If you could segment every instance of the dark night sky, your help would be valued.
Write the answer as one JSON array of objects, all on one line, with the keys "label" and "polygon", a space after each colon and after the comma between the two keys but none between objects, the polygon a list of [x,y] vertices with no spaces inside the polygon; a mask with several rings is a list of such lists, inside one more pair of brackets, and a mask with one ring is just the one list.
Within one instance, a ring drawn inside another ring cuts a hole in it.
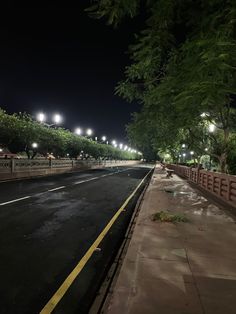
[{"label": "dark night sky", "polygon": [[110,26],[106,26],[105,21],[91,19],[83,9],[89,5],[90,1],[78,1],[80,6],[73,6],[47,5],[22,7],[15,5],[12,0],[9,10],[10,17],[7,23],[1,23],[0,76],[0,106],[10,112],[26,111],[31,114],[41,111],[48,113],[58,112],[64,115],[65,120],[63,126],[72,130],[77,126],[93,128],[98,136],[105,134],[110,138],[115,138],[123,141],[125,137],[125,126],[129,121],[131,112],[139,110],[139,105],[127,103],[119,97],[114,95],[114,88],[117,82],[123,78],[124,67],[129,63],[127,52],[128,45],[133,41],[134,35],[141,27],[140,19],[125,22],[116,31]]}]

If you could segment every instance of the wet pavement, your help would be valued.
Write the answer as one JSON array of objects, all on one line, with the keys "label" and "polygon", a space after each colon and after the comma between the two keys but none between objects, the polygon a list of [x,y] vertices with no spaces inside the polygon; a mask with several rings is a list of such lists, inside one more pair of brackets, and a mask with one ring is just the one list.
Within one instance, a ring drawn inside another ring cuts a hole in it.
[{"label": "wet pavement", "polygon": [[[101,170],[93,170],[77,173],[65,174],[48,177],[10,182],[0,183],[0,247],[1,285],[0,314],[19,313],[39,313],[85,253],[123,203],[150,170],[150,167],[120,167]],[[116,253],[123,238],[138,196],[142,190],[142,186],[134,198],[130,201],[126,211],[120,215],[116,222],[102,242],[99,250],[95,251],[83,270],[55,309],[52,313],[87,313],[90,305],[104,277],[105,273]]]},{"label": "wet pavement", "polygon": [[[173,178],[167,179],[165,174],[160,168],[156,168],[150,184],[144,198],[131,240],[118,277],[107,300],[105,313],[114,314],[122,313],[137,314],[145,313],[150,314],[235,314],[236,305],[236,232],[235,217],[233,213],[203,196],[198,190],[194,190],[187,182],[173,174]],[[188,222],[172,223],[153,221],[152,218],[155,212],[164,211],[173,214],[180,214],[187,217]]]}]

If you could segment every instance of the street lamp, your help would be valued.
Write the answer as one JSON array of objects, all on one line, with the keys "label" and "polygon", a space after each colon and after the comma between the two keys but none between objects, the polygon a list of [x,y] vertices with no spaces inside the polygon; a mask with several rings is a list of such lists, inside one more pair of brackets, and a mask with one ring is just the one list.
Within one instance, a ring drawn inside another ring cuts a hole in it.
[{"label": "street lamp", "polygon": [[4,151],[2,150],[4,149],[0,148],[0,152]]},{"label": "street lamp", "polygon": [[91,136],[93,132],[92,129],[87,129],[86,132],[87,135],[90,136]]},{"label": "street lamp", "polygon": [[57,114],[56,113],[53,117],[53,120],[55,124],[57,124],[61,123],[62,119],[61,115]]},{"label": "street lamp", "polygon": [[32,148],[34,148],[34,149],[38,147],[38,145],[35,141],[33,144],[32,142]]},{"label": "street lamp", "polygon": [[107,136],[102,136],[102,138],[101,138],[103,142],[105,142],[107,138],[105,137]]},{"label": "street lamp", "polygon": [[112,142],[113,147],[114,146],[116,145],[116,141],[114,139]]},{"label": "street lamp", "polygon": [[78,128],[75,129],[75,133],[78,135],[81,135],[82,133],[82,129],[78,127]]},{"label": "street lamp", "polygon": [[209,127],[209,132],[212,133],[215,131],[215,125],[214,124],[210,124]]},{"label": "street lamp", "polygon": [[185,148],[187,146],[184,144],[182,144],[182,148]]},{"label": "street lamp", "polygon": [[122,149],[123,148],[123,144],[121,143],[120,142],[119,148]]},{"label": "street lamp", "polygon": [[190,155],[194,155],[194,152],[192,151],[191,150]]},{"label": "street lamp", "polygon": [[44,113],[41,112],[37,114],[37,117],[36,117],[39,122],[42,123],[46,120],[46,117]]}]

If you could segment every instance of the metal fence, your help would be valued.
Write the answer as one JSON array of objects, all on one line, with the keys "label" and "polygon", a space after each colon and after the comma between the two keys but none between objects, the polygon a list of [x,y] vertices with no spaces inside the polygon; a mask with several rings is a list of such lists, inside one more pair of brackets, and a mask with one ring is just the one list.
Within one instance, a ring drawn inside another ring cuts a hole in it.
[{"label": "metal fence", "polygon": [[166,167],[173,169],[175,173],[193,182],[205,190],[209,192],[218,198],[236,208],[236,176],[224,174],[216,172],[212,172],[204,170],[198,170],[197,168],[193,168],[185,166],[173,165],[173,164]]}]

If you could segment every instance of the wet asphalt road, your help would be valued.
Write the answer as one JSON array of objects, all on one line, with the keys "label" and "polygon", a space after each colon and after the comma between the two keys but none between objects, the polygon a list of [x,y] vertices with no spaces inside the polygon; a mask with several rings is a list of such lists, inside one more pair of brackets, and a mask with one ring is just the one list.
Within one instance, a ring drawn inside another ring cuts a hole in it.
[{"label": "wet asphalt road", "polygon": [[[0,183],[0,276],[1,280],[0,291],[0,314],[11,313],[17,314],[32,313],[39,313],[65,279],[71,272],[116,212],[151,169],[143,166],[130,168],[124,167],[94,170],[12,182]],[[100,250],[95,252],[52,313],[87,313],[97,291],[122,241],[138,197],[141,192],[143,185],[129,203],[101,243]]]}]

